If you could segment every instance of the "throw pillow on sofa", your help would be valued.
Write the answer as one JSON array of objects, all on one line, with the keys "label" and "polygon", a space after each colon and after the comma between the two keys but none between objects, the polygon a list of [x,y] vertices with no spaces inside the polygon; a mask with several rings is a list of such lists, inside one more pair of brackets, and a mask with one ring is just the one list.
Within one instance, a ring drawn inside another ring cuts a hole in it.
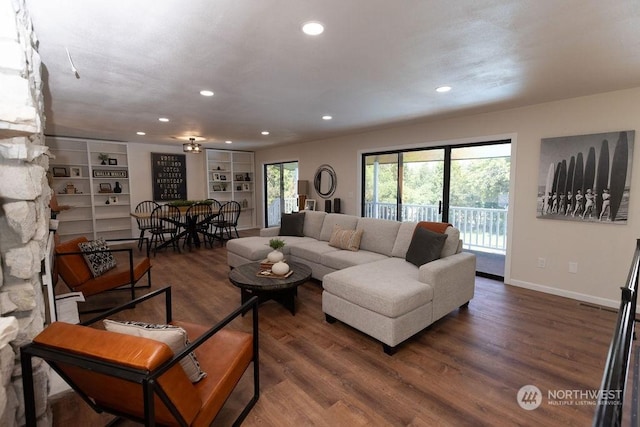
[{"label": "throw pillow on sofa", "polygon": [[[106,319],[103,322],[106,330],[125,334],[140,337],[151,339],[162,342],[168,345],[176,356],[177,354],[190,344],[185,330],[179,326],[152,324],[142,322],[128,321],[123,322]],[[199,381],[207,375],[202,371],[194,353],[192,352],[181,360],[180,364],[190,380],[194,383]]]},{"label": "throw pillow on sofa", "polygon": [[78,246],[83,255],[88,266],[91,271],[94,278],[102,275],[107,271],[116,267],[116,261],[107,244],[103,237],[92,241],[78,243]]},{"label": "throw pillow on sofa", "polygon": [[440,255],[448,235],[434,232],[422,227],[416,227],[411,242],[407,251],[405,260],[419,267],[422,265],[440,258]]},{"label": "throw pillow on sofa", "polygon": [[295,236],[304,237],[303,229],[305,212],[300,212],[298,213],[282,214],[281,219],[280,230],[279,235],[284,236]]},{"label": "throw pillow on sofa", "polygon": [[338,225],[334,225],[332,233],[329,241],[329,245],[338,248],[353,251],[358,251],[359,249],[362,236],[364,230],[352,230],[344,229]]}]

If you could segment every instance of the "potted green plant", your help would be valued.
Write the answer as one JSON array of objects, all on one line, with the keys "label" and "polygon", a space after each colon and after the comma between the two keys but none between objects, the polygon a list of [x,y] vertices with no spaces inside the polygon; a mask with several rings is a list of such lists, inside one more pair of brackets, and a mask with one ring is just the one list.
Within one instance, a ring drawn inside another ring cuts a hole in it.
[{"label": "potted green plant", "polygon": [[267,256],[268,261],[271,263],[275,263],[283,260],[284,256],[280,249],[285,246],[285,242],[281,239],[277,238],[274,238],[269,240],[269,245],[273,250]]},{"label": "potted green plant", "polygon": [[109,155],[105,153],[99,153],[98,157],[101,161],[101,165],[106,165],[109,158]]}]

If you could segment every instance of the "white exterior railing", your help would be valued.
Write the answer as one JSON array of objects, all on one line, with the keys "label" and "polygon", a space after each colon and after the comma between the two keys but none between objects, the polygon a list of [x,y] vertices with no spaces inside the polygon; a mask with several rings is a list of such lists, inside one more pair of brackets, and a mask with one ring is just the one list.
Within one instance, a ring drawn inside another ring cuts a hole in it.
[{"label": "white exterior railing", "polygon": [[[465,249],[477,249],[506,254],[507,221],[507,209],[497,209],[466,207],[449,207],[449,221],[460,230]],[[401,206],[402,212],[402,218],[406,221],[430,221],[437,222],[441,221],[438,206],[430,205],[418,205],[406,204]],[[390,203],[365,203],[364,217],[397,220],[397,205]],[[268,223],[272,226],[279,225],[282,212],[280,208],[280,199],[276,199],[268,208]],[[286,198],[284,213],[289,213],[297,209],[297,198]]]},{"label": "white exterior railing", "polygon": [[281,210],[281,199],[275,199],[268,207],[268,224],[271,226],[275,226],[280,224],[280,220],[282,213],[290,213],[297,209],[297,198],[284,198],[284,211]]},{"label": "white exterior railing", "polygon": [[[499,253],[506,254],[507,218],[507,209],[496,209],[465,207],[449,207],[449,222],[459,229],[465,248],[487,250]],[[406,204],[401,206],[402,212],[402,218],[406,221],[441,221],[437,206],[431,205],[414,205]],[[368,217],[395,220],[397,216],[397,205],[390,203],[371,203],[365,203],[364,217]]]}]

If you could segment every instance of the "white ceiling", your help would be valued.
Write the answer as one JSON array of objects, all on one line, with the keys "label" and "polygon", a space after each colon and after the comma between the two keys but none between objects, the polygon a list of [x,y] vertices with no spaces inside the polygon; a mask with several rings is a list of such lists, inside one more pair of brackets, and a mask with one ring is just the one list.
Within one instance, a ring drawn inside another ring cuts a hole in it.
[{"label": "white ceiling", "polygon": [[[180,145],[175,137],[191,135],[204,136],[206,148],[258,149],[270,145],[322,139],[417,120],[490,111],[560,99],[640,86],[640,3],[636,0],[394,0],[25,0],[40,44],[46,87],[46,134]],[[313,19],[325,23],[325,33],[314,38],[300,32],[301,23]],[[435,93],[436,86],[451,85],[454,89],[446,94]],[[73,74],[65,49],[70,52],[80,78]],[[198,94],[201,89],[212,89],[216,96],[207,98]],[[320,119],[325,113],[335,117],[330,122]],[[169,117],[171,122],[160,123],[158,117]],[[270,130],[270,136],[261,136],[260,130]]]}]

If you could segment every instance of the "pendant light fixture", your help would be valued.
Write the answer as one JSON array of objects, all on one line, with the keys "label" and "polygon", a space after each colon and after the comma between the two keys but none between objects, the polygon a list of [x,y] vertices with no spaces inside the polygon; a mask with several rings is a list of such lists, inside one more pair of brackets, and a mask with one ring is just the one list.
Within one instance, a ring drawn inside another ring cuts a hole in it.
[{"label": "pendant light fixture", "polygon": [[189,153],[202,153],[201,144],[195,142],[195,138],[189,138],[189,142],[183,144],[183,151]]}]

